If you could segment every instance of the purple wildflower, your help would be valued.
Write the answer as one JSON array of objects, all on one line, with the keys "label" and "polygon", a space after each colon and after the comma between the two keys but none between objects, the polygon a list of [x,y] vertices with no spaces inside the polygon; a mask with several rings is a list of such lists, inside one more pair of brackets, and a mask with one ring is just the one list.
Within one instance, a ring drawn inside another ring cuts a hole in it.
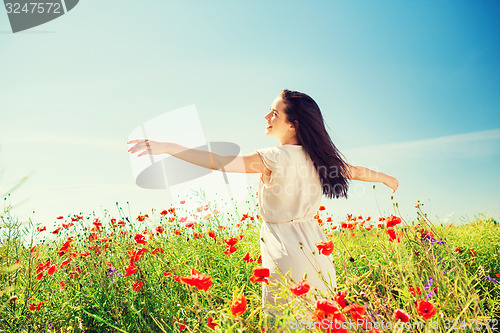
[{"label": "purple wildflower", "polygon": [[124,277],[124,275],[120,273],[118,273],[116,268],[111,266],[109,267],[108,268],[108,276],[111,280],[112,284],[116,279],[115,276],[119,277],[120,278]]},{"label": "purple wildflower", "polygon": [[426,300],[433,295],[435,295],[435,294],[432,289],[432,284],[434,283],[434,279],[430,278],[429,278],[427,282],[424,286],[424,288],[427,293]]}]

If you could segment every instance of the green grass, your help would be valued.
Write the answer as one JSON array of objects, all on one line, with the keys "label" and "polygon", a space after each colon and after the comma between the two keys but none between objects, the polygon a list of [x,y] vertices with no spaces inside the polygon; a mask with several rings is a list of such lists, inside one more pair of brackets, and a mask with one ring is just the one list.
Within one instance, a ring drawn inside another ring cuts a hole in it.
[{"label": "green grass", "polygon": [[[19,221],[7,205],[1,217],[0,234],[0,332],[178,332],[180,323],[186,322],[183,332],[214,332],[207,326],[207,317],[216,319],[216,332],[262,332],[264,325],[261,306],[261,284],[249,281],[255,262],[246,263],[242,258],[247,252],[256,260],[259,255],[259,233],[261,221],[257,217],[257,209],[246,218],[220,213],[216,215],[210,206],[207,211],[197,212],[199,225],[189,228],[179,219],[189,214],[179,209],[164,215],[153,213],[144,221],[122,214],[113,218],[107,212],[102,216],[88,216],[78,219],[73,215],[57,221],[59,225],[74,222],[73,226],[62,229],[55,240],[43,241],[32,250],[32,245],[54,229],[48,226],[46,231],[38,232],[30,221]],[[487,318],[500,318],[500,282],[496,274],[500,273],[500,226],[494,219],[480,216],[465,226],[451,226],[429,221],[419,206],[417,220],[403,222],[394,228],[401,233],[400,242],[391,242],[385,228],[377,228],[377,217],[364,223],[366,228],[371,222],[375,227],[369,231],[356,225],[352,230],[340,228],[342,221],[325,222],[329,216],[328,211],[317,211],[325,232],[334,244],[333,257],[337,272],[338,291],[347,291],[347,302],[364,305],[372,323],[396,324],[393,311],[400,309],[409,314],[412,322],[426,323],[421,332],[444,332],[454,323],[459,326],[466,322],[485,323]],[[292,304],[278,308],[284,312],[280,327],[268,328],[266,332],[291,331],[293,320],[304,306],[315,310],[316,303],[313,296],[293,298],[289,286],[281,283],[282,297],[292,297]],[[192,268],[211,277],[213,284],[206,292],[163,275],[169,272],[178,276],[189,276]],[[137,272],[127,277],[122,276],[130,262],[127,252],[142,247],[149,251],[136,262]],[[426,299],[435,306],[437,313],[428,321],[418,313],[414,302]],[[242,292],[248,301],[246,312],[234,317],[228,303]],[[52,276],[44,269],[42,280],[37,280],[36,266],[49,260],[59,268]],[[225,239],[241,236],[235,252],[227,256]],[[133,237],[145,231],[147,245],[138,244]],[[68,252],[58,254],[69,237],[74,237]],[[422,240],[421,229],[434,234],[434,238]],[[132,290],[133,281],[141,281],[144,285],[137,291]],[[437,289],[433,295],[426,287],[430,280]],[[91,229],[96,218],[102,223],[100,230]],[[36,305],[43,301],[40,311],[30,309],[30,304]],[[410,287],[420,288],[422,294],[411,294]],[[207,235],[207,229],[215,231],[216,241]],[[203,232],[203,238],[193,238],[193,232]],[[336,305],[332,294],[319,296],[330,300]],[[345,321],[352,320],[352,313],[344,312]],[[362,328],[352,328],[350,332],[370,332]],[[163,248],[163,253],[152,255],[154,248]],[[155,226],[164,226],[164,233],[155,232]],[[439,326],[433,329],[428,324],[439,320]],[[62,261],[69,258],[71,263],[61,268]],[[92,232],[96,234],[97,241],[88,240]],[[474,327],[462,327],[461,331],[474,331]],[[110,279],[110,267],[117,273]],[[118,226],[117,221],[124,221],[126,226]],[[66,280],[64,290],[60,285],[61,280]],[[79,255],[87,251],[91,254],[86,257]],[[181,235],[175,235],[175,229],[180,229]],[[218,227],[223,224],[228,227],[224,230]]]}]

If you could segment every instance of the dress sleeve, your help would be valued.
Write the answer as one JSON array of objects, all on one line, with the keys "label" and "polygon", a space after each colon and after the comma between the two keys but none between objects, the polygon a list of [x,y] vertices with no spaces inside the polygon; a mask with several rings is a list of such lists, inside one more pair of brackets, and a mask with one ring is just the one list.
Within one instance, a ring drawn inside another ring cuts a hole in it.
[{"label": "dress sleeve", "polygon": [[272,172],[276,171],[279,167],[280,163],[280,154],[281,150],[277,147],[267,147],[269,148],[265,148],[257,149],[256,151],[260,156],[263,162],[268,169]]}]

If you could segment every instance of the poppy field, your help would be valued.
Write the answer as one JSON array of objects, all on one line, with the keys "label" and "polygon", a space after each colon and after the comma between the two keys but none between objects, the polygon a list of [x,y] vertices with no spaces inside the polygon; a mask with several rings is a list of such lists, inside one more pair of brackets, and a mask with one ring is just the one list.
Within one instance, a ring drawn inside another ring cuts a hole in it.
[{"label": "poppy field", "polygon": [[[415,204],[416,220],[408,221],[399,217],[397,203],[393,204],[394,214],[378,217],[349,215],[339,222],[321,205],[315,218],[327,236],[329,242],[318,242],[315,249],[304,249],[332,256],[336,267],[338,289],[326,295],[309,286],[306,275],[301,281],[273,280],[269,278],[269,270],[261,266],[259,239],[261,220],[254,195],[254,211],[220,212],[200,195],[190,199],[200,203],[196,211],[183,210],[184,200],[160,211],[154,210],[132,217],[119,207],[117,216],[106,211],[100,216],[77,213],[66,216],[55,216],[51,224],[19,220],[8,204],[1,213],[0,240],[0,332],[371,332],[495,332],[500,326],[500,225],[492,218],[480,216],[460,226],[428,219],[422,203]],[[262,315],[261,292],[263,283],[280,285],[280,297],[291,301],[277,308],[284,315],[272,321]]]}]

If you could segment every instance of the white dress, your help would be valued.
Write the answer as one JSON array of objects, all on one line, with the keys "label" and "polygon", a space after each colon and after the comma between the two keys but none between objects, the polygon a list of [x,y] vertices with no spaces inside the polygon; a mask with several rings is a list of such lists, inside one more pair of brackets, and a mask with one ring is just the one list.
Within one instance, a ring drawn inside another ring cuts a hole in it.
[{"label": "white dress", "polygon": [[[323,231],[314,217],[318,212],[322,195],[322,190],[320,178],[312,161],[302,145],[287,145],[265,148],[256,150],[266,167],[272,172],[269,181],[265,183],[262,174],[259,183],[259,206],[260,214],[263,220],[260,232],[260,245],[262,260],[262,266],[270,269],[271,275],[268,282],[273,283],[277,282],[272,278],[279,278],[275,271],[280,270],[282,275],[291,277],[296,284],[302,280],[304,273],[307,273],[307,280],[311,286],[311,291],[315,288],[328,295],[337,288],[336,278],[332,255],[327,256],[319,254],[315,243],[328,241]],[[262,305],[265,313],[270,313],[278,316],[282,313],[268,307],[267,304],[286,304],[289,300],[279,299],[275,303],[273,294],[280,291],[279,286],[275,287],[263,283]],[[318,276],[318,271],[322,274],[328,285]],[[291,279],[285,285],[290,285]],[[303,246],[301,250],[300,241]]]}]

